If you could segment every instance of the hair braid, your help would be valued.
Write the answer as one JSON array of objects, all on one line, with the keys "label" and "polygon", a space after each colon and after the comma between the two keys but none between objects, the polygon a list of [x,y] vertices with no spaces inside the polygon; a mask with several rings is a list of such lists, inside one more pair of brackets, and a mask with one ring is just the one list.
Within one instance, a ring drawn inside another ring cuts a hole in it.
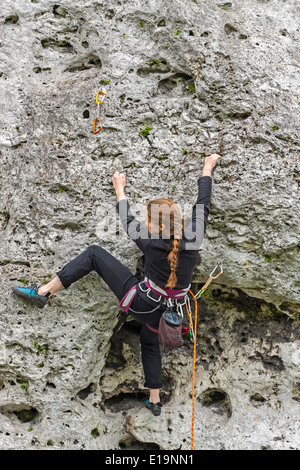
[{"label": "hair braid", "polygon": [[174,238],[171,243],[172,243],[172,248],[168,256],[168,260],[170,264],[171,272],[166,287],[171,289],[175,287],[177,281],[176,270],[177,264],[178,266],[179,250],[180,240],[182,236],[183,228],[182,220],[180,219],[176,219],[178,220],[174,220]]}]

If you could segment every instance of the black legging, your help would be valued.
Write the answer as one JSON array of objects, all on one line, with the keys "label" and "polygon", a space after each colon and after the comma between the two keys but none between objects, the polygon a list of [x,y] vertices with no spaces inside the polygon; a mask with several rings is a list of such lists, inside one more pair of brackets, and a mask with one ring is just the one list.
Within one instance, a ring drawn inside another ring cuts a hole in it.
[{"label": "black legging", "polygon": [[[94,270],[99,274],[120,301],[131,288],[139,282],[138,278],[126,267],[107,251],[98,245],[90,245],[86,250],[63,267],[57,274],[65,289],[75,282]],[[146,325],[146,323],[156,330],[158,329],[159,321],[164,309],[163,307],[157,308],[158,304],[148,298],[138,289],[135,297],[130,307],[129,312],[135,320],[143,324],[140,334],[142,360],[145,377],[145,387],[156,389],[162,388],[161,379],[161,361],[160,348],[158,340],[158,334],[150,330]]]}]

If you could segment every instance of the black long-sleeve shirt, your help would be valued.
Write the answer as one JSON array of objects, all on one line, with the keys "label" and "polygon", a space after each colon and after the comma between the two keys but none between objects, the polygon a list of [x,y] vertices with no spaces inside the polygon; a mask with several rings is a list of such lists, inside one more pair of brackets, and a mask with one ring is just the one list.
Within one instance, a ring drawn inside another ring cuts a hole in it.
[{"label": "black long-sleeve shirt", "polygon": [[[210,176],[203,176],[198,179],[198,195],[197,200],[192,209],[192,217],[190,223],[185,227],[183,235],[180,241],[178,262],[176,270],[177,282],[174,289],[184,289],[189,285],[198,258],[198,254],[206,229],[207,219],[209,215],[212,180]],[[144,254],[145,263],[144,268],[144,275],[162,287],[166,285],[171,272],[169,261],[167,259],[170,249],[170,239],[158,238],[149,232],[148,227],[136,220],[132,213],[127,199],[123,199],[118,202],[116,207],[125,231]]]}]

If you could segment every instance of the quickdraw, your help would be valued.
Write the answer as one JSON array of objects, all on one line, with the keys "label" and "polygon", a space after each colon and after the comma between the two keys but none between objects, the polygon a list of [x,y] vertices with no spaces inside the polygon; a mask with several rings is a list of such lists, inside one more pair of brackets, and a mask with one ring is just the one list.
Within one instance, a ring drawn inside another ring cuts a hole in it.
[{"label": "quickdraw", "polygon": [[[200,296],[201,296],[213,279],[215,279],[219,277],[223,272],[222,265],[221,267],[220,261],[215,267],[211,273],[206,283],[205,284],[195,296],[196,301]],[[218,274],[214,275],[215,272],[219,267],[220,271]]]},{"label": "quickdraw", "polygon": [[[218,278],[223,272],[222,266],[219,262],[213,270],[210,275],[207,281],[204,285],[195,296],[191,290],[189,290],[189,293],[193,298],[195,302],[195,308],[194,323],[193,325],[191,307],[190,301],[187,295],[185,306],[189,317],[189,324],[190,338],[193,343],[193,361],[192,384],[192,415],[191,438],[191,450],[193,450],[194,444],[194,428],[195,406],[195,382],[196,360],[196,348],[197,344],[196,339],[197,324],[198,318],[198,308],[197,301],[207,288],[213,279]],[[216,275],[215,272],[219,267],[220,271]]]},{"label": "quickdraw", "polygon": [[[106,95],[106,92],[102,90],[101,90],[97,92],[96,96],[97,112],[97,116],[94,121],[93,126],[93,130],[91,131],[95,134],[99,133],[102,129],[102,126],[99,127],[98,130],[96,130],[97,126],[97,122],[101,122],[100,115],[100,104],[102,104],[104,99]],[[99,95],[101,92],[104,96],[102,101],[99,101]]]}]

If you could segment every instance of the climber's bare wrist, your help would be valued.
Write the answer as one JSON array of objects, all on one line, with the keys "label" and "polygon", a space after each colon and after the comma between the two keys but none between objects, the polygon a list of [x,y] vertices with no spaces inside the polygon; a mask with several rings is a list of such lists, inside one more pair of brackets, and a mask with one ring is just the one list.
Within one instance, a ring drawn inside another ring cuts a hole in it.
[{"label": "climber's bare wrist", "polygon": [[126,197],[124,189],[120,189],[122,190],[118,190],[116,193],[117,198],[117,202],[119,202],[121,200],[126,199]]},{"label": "climber's bare wrist", "polygon": [[211,178],[212,172],[212,168],[207,167],[203,167],[202,174],[202,176],[210,176]]}]

